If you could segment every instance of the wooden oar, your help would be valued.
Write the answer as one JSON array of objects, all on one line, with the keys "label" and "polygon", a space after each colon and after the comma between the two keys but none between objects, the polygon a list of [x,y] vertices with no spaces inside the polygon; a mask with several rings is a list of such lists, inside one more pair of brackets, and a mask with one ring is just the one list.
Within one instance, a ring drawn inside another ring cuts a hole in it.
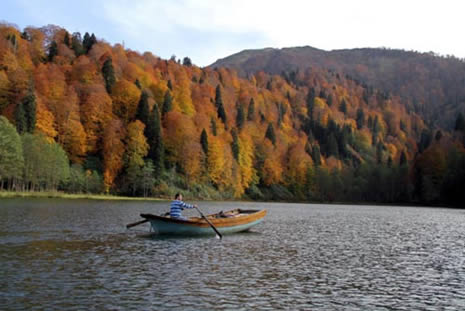
[{"label": "wooden oar", "polygon": [[148,219],[146,219],[133,223],[129,224],[126,226],[127,228],[128,229],[135,226],[145,223],[149,221]]},{"label": "wooden oar", "polygon": [[221,240],[222,239],[222,235],[221,234],[216,228],[208,219],[198,208],[197,206],[194,206],[196,210],[200,213],[201,217],[205,219],[206,221],[211,227],[215,232],[216,233],[216,237]]}]

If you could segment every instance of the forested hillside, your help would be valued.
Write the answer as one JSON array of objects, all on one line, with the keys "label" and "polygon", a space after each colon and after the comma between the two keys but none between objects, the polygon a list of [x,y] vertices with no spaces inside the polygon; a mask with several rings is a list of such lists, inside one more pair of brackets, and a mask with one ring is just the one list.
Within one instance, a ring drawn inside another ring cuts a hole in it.
[{"label": "forested hillside", "polygon": [[189,58],[164,60],[149,52],[139,53],[117,44],[113,46],[91,34],[70,33],[56,26],[20,29],[4,24],[0,28],[0,189],[34,191],[52,189],[74,192],[103,192],[139,196],[169,196],[180,190],[192,198],[245,198],[261,200],[317,201],[448,204],[465,202],[462,187],[465,181],[464,131],[465,123],[462,115],[457,114],[453,130],[448,131],[428,125],[416,111],[408,108],[411,99],[382,91],[334,70],[318,69],[292,70],[286,75],[271,75],[259,72],[241,78],[234,70],[225,68],[198,68]]},{"label": "forested hillside", "polygon": [[458,113],[465,113],[465,60],[449,56],[439,56],[432,53],[421,53],[409,51],[374,48],[354,49],[326,51],[308,47],[301,47],[277,49],[248,50],[229,56],[214,63],[211,67],[226,67],[234,69],[244,76],[250,73],[261,71],[271,74],[281,74],[285,76],[291,76],[308,68],[329,69],[351,77],[366,85],[374,86],[386,93],[402,96],[407,109],[415,111],[431,125],[440,126],[449,130],[453,129]]}]

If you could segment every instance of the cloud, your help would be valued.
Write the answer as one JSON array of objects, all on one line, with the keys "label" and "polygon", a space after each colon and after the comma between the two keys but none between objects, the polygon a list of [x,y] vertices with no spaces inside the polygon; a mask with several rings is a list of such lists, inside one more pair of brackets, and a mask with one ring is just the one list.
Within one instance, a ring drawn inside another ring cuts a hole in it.
[{"label": "cloud", "polygon": [[21,26],[33,24],[40,26],[48,24],[57,24],[71,31],[92,32],[111,43],[124,42],[126,47],[143,52],[150,51],[164,58],[169,58],[173,53],[179,57],[189,56],[198,65],[207,65],[222,57],[246,49],[269,47],[312,46],[326,50],[362,47],[387,47],[455,55],[459,57],[465,57],[465,45],[461,44],[462,33],[462,6],[459,1],[444,0],[440,2],[413,0],[370,1],[366,0],[341,1],[337,0],[316,1],[308,0],[215,0],[139,0],[135,1],[121,0],[106,1],[86,0],[75,3],[49,0],[45,6],[43,1],[27,0],[6,1],[10,11],[15,13],[12,17],[25,20],[11,20]]}]

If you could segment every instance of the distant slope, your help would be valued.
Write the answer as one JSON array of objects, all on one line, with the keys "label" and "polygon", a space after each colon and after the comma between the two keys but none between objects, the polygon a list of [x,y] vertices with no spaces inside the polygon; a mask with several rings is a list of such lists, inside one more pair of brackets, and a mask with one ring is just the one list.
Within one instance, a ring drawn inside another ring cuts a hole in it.
[{"label": "distant slope", "polygon": [[465,112],[465,61],[452,57],[440,57],[431,53],[420,53],[400,50],[380,49],[369,48],[326,51],[307,46],[303,47],[276,49],[268,48],[260,50],[246,50],[214,62],[210,67],[227,67],[235,69],[242,75],[263,71],[272,74],[289,73],[293,71],[303,70],[310,67],[324,69],[328,69],[345,74],[368,85],[412,100],[411,108],[420,113],[428,122],[450,129],[453,125],[459,111]]}]

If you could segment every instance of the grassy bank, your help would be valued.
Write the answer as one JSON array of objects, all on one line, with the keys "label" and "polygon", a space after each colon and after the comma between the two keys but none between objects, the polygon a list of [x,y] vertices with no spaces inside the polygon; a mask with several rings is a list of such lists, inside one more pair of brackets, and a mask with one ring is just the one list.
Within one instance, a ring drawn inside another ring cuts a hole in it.
[{"label": "grassy bank", "polygon": [[80,199],[103,200],[120,200],[143,201],[147,200],[154,201],[159,201],[167,199],[149,197],[145,198],[141,197],[130,197],[110,195],[98,194],[69,194],[61,192],[20,192],[0,191],[0,198],[13,198],[17,197],[26,198],[28,197],[33,198],[51,198],[74,199]]}]

